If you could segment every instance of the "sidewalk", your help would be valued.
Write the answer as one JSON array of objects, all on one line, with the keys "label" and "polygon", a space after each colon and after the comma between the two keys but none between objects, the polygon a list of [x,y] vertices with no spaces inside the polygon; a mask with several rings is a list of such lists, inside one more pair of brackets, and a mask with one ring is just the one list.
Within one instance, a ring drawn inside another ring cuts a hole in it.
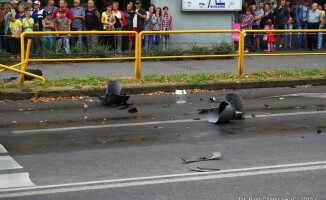
[{"label": "sidewalk", "polygon": [[[89,76],[112,77],[117,77],[134,76],[134,61],[117,61],[115,62],[101,62],[49,63],[32,63],[28,65],[28,69],[38,69],[42,70],[45,79],[74,78]],[[142,75],[151,74],[160,74],[209,73],[237,73],[238,58],[228,58],[226,59],[194,60],[167,61],[163,60],[153,61],[142,61]],[[289,69],[307,68],[312,69],[326,69],[326,56],[322,56],[269,56],[249,57],[245,57],[244,64],[244,72],[267,71],[272,71],[276,69],[280,69],[284,70]],[[19,76],[16,72],[7,71],[0,74],[0,79]],[[286,51],[280,51],[280,53],[284,53]]]}]

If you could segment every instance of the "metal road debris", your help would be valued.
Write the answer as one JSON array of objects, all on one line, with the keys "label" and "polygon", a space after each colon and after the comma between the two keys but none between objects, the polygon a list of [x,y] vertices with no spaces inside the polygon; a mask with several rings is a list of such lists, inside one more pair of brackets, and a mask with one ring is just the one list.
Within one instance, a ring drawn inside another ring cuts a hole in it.
[{"label": "metal road debris", "polygon": [[218,160],[221,159],[221,153],[219,152],[213,152],[211,156],[207,158],[206,157],[202,157],[195,155],[188,156],[180,158],[186,163],[190,163],[204,161],[214,160]]},{"label": "metal road debris", "polygon": [[208,168],[198,167],[194,168],[190,167],[186,167],[191,171],[202,172],[209,172],[220,171],[220,169],[216,168]]},{"label": "metal road debris", "polygon": [[23,87],[22,92],[30,92],[33,91],[29,88],[24,88]]},{"label": "metal road debris", "polygon": [[130,96],[122,95],[120,95],[121,89],[122,84],[119,82],[111,81],[111,79],[108,83],[108,84],[105,95],[100,95],[99,98],[103,106],[109,106],[113,105],[120,106],[126,106],[133,105],[126,102],[129,100]]},{"label": "metal road debris", "polygon": [[127,111],[130,113],[134,113],[138,112],[137,108],[133,107],[135,108],[131,108]]},{"label": "metal road debris", "polygon": [[[208,118],[208,122],[217,124],[218,123],[225,123],[231,120],[242,119],[243,119],[244,113],[244,106],[243,102],[242,97],[236,94],[226,94],[225,97],[225,101],[221,102],[218,108],[209,109],[210,115]],[[207,109],[200,109],[197,111],[201,111],[203,112],[209,110]]]},{"label": "metal road debris", "polygon": [[217,98],[213,97],[208,98],[211,100],[209,101],[216,101],[216,99]]},{"label": "metal road debris", "polygon": [[321,130],[317,130],[317,134],[321,134],[322,131]]},{"label": "metal road debris", "polygon": [[4,78],[3,81],[6,83],[10,82],[14,80],[18,79],[18,77],[12,77],[8,78]]},{"label": "metal road debris", "polygon": [[[39,75],[37,76],[42,76],[43,74],[41,70],[37,69],[27,69],[26,72],[28,72],[32,74]],[[32,77],[31,77],[27,75],[25,75],[25,80],[32,80],[36,78]]]}]

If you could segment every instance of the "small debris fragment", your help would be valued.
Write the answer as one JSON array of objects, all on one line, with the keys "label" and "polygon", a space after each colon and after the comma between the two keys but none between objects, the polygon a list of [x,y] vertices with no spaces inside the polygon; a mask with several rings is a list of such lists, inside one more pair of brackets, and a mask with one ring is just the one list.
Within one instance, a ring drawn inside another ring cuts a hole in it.
[{"label": "small debris fragment", "polygon": [[203,161],[213,160],[217,160],[221,159],[221,153],[219,152],[213,152],[211,156],[209,158],[197,156],[196,155],[186,156],[188,157],[184,157],[180,158],[186,163],[189,163]]},{"label": "small debris fragment", "polygon": [[190,171],[203,172],[207,172],[220,171],[220,169],[214,168],[216,169],[212,168],[205,168],[197,167],[195,168],[187,167]]},{"label": "small debris fragment", "polygon": [[31,111],[36,109],[38,107],[36,106],[32,106],[28,108],[27,107],[26,111]]},{"label": "small debris fragment", "polygon": [[270,108],[272,107],[268,106],[270,105],[264,104],[265,108],[271,109]]},{"label": "small debris fragment", "polygon": [[281,97],[277,100],[284,100],[284,97]]},{"label": "small debris fragment", "polygon": [[210,101],[214,102],[215,100],[216,102],[216,98],[214,97],[210,97],[210,99],[209,97]]},{"label": "small debris fragment", "polygon": [[33,91],[29,88],[24,88],[23,87],[22,92],[30,92]]},{"label": "small debris fragment", "polygon": [[193,120],[200,120],[202,118],[193,118]]},{"label": "small debris fragment", "polygon": [[130,113],[134,113],[138,112],[137,108],[133,107],[135,108],[131,108],[127,111]]},{"label": "small debris fragment", "polygon": [[176,90],[175,94],[178,95],[182,95],[187,94],[186,90]]},{"label": "small debris fragment", "polygon": [[321,130],[317,130],[317,134],[321,134],[322,131]]},{"label": "small debris fragment", "polygon": [[124,110],[128,108],[128,106],[122,106],[118,107],[118,110]]},{"label": "small debris fragment", "polygon": [[254,114],[250,115],[254,118],[256,118],[256,115]]},{"label": "small debris fragment", "polygon": [[162,129],[164,127],[156,126],[154,127],[157,129]]},{"label": "small debris fragment", "polygon": [[324,109],[322,108],[317,108],[317,111],[324,111]]}]

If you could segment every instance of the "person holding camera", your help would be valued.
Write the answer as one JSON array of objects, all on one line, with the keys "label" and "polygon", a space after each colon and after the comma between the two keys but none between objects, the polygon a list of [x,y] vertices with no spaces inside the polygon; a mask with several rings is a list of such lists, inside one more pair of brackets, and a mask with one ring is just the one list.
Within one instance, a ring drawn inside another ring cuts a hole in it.
[{"label": "person holding camera", "polygon": [[[169,7],[165,6],[163,8],[163,16],[161,16],[161,30],[164,31],[172,31],[173,24],[172,23],[172,16],[168,14]],[[168,44],[170,36],[169,34],[165,34],[164,36],[163,34],[163,50],[166,50],[168,48]]]},{"label": "person holding camera", "polygon": [[[141,2],[140,0],[136,0],[135,3],[135,10],[129,13],[132,17],[132,21],[133,27],[132,25],[133,29],[131,30],[138,32],[136,33],[141,33],[139,32],[144,31],[144,23],[147,16],[146,10],[141,7]],[[130,51],[134,43],[135,35],[132,35],[130,38],[129,42],[130,48],[129,46],[129,51]]]}]

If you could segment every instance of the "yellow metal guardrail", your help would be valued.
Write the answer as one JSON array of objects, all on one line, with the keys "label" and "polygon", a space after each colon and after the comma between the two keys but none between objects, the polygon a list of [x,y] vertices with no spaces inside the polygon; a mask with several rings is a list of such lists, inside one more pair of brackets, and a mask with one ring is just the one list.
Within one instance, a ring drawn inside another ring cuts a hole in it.
[{"label": "yellow metal guardrail", "polygon": [[[281,54],[277,53],[273,53],[265,54],[267,53],[255,54],[244,54],[244,50],[245,36],[246,33],[264,33],[268,32],[279,33],[300,33],[311,33],[326,32],[326,29],[308,29],[303,30],[246,30],[242,31],[238,30],[199,30],[169,31],[144,31],[138,34],[137,32],[133,31],[75,31],[71,32],[67,31],[49,32],[26,32],[21,35],[21,63],[11,66],[0,65],[0,67],[5,69],[0,70],[0,72],[7,70],[11,70],[16,72],[21,73],[20,82],[23,83],[24,81],[24,75],[28,75],[32,77],[37,78],[45,82],[45,80],[43,77],[39,76],[26,72],[28,62],[40,62],[63,61],[61,62],[70,61],[87,61],[110,60],[135,60],[135,79],[139,79],[141,76],[141,61],[145,59],[165,59],[188,58],[203,58],[226,57],[238,57],[238,75],[242,75],[244,67],[244,57],[253,56],[286,56],[309,55],[326,55],[326,53],[283,53]],[[30,48],[31,44],[30,39],[28,42],[26,56],[26,58],[24,54],[25,49],[24,42],[24,37],[28,35],[54,35],[58,34],[68,34],[72,35],[87,34],[105,34],[109,35],[114,34],[135,34],[135,57],[107,58],[81,58],[75,59],[71,58],[61,59],[29,59]],[[178,56],[160,56],[142,57],[142,36],[146,34],[191,34],[194,33],[239,33],[239,45],[237,54],[215,55],[200,55]],[[15,68],[21,65],[21,70],[15,69]]]},{"label": "yellow metal guardrail", "polygon": [[[138,67],[139,73],[141,72],[141,60],[148,59],[167,59],[188,58],[206,58],[227,57],[237,57],[239,58],[238,62],[239,62],[238,66],[240,66],[240,59],[241,55],[244,51],[240,49],[239,45],[239,50],[237,54],[214,55],[199,55],[179,56],[160,56],[142,57],[142,53],[141,49],[142,43],[141,39],[143,35],[148,34],[159,34],[163,35],[168,34],[182,34],[203,33],[238,33],[239,35],[239,44],[243,43],[243,38],[240,37],[242,31],[238,30],[185,30],[183,31],[144,31],[140,32],[139,37],[138,46],[139,44],[138,51],[139,60]],[[239,67],[238,69],[238,73],[240,71]],[[140,74],[139,74],[139,78],[142,75]]]},{"label": "yellow metal guardrail", "polygon": [[[31,77],[39,79],[44,83],[45,83],[45,79],[43,77],[30,73],[26,72],[26,67],[28,63],[30,49],[31,47],[32,41],[33,40],[29,39],[27,45],[26,59],[22,59],[22,62],[12,66],[8,66],[0,64],[0,68],[5,68],[1,70],[0,71],[0,72],[7,71],[5,70],[10,70],[21,74],[20,78],[19,80],[21,84],[22,82],[23,84],[25,75],[31,76]],[[21,70],[17,69],[14,68],[18,67],[21,66]],[[23,51],[22,56],[24,53]]]},{"label": "yellow metal guardrail", "polygon": [[[32,35],[43,35],[41,36],[48,35],[64,34],[77,35],[81,34],[84,35],[100,34],[107,35],[128,34],[134,34],[135,36],[135,42],[136,40],[135,46],[138,47],[138,33],[134,31],[58,31],[54,32],[26,32],[21,35],[21,59],[23,63],[24,57],[24,50],[25,52],[24,45],[24,40],[25,36]],[[136,55],[137,55],[138,50],[136,47],[135,52],[135,56],[133,57],[126,57],[106,58],[73,58],[53,59],[28,59],[28,62],[57,62],[78,61],[96,61],[115,60],[135,60],[135,78],[141,78],[137,76],[137,59],[138,59]]]},{"label": "yellow metal guardrail", "polygon": [[[263,34],[268,32],[279,33],[317,33],[326,32],[326,29],[307,29],[301,30],[303,29],[299,30],[267,30],[269,31],[263,30],[245,30],[241,32],[241,36],[243,42],[241,44],[242,48],[241,46],[242,51],[244,50],[244,46],[245,36],[246,33],[261,33]],[[241,71],[237,73],[241,75],[243,74],[244,62],[244,57],[255,56],[292,56],[311,55],[326,55],[326,51],[325,53],[281,53],[283,54],[277,53],[272,53],[266,54],[268,53],[254,54],[246,54],[242,53],[239,60],[240,60],[240,62],[238,68],[242,70]]]}]

